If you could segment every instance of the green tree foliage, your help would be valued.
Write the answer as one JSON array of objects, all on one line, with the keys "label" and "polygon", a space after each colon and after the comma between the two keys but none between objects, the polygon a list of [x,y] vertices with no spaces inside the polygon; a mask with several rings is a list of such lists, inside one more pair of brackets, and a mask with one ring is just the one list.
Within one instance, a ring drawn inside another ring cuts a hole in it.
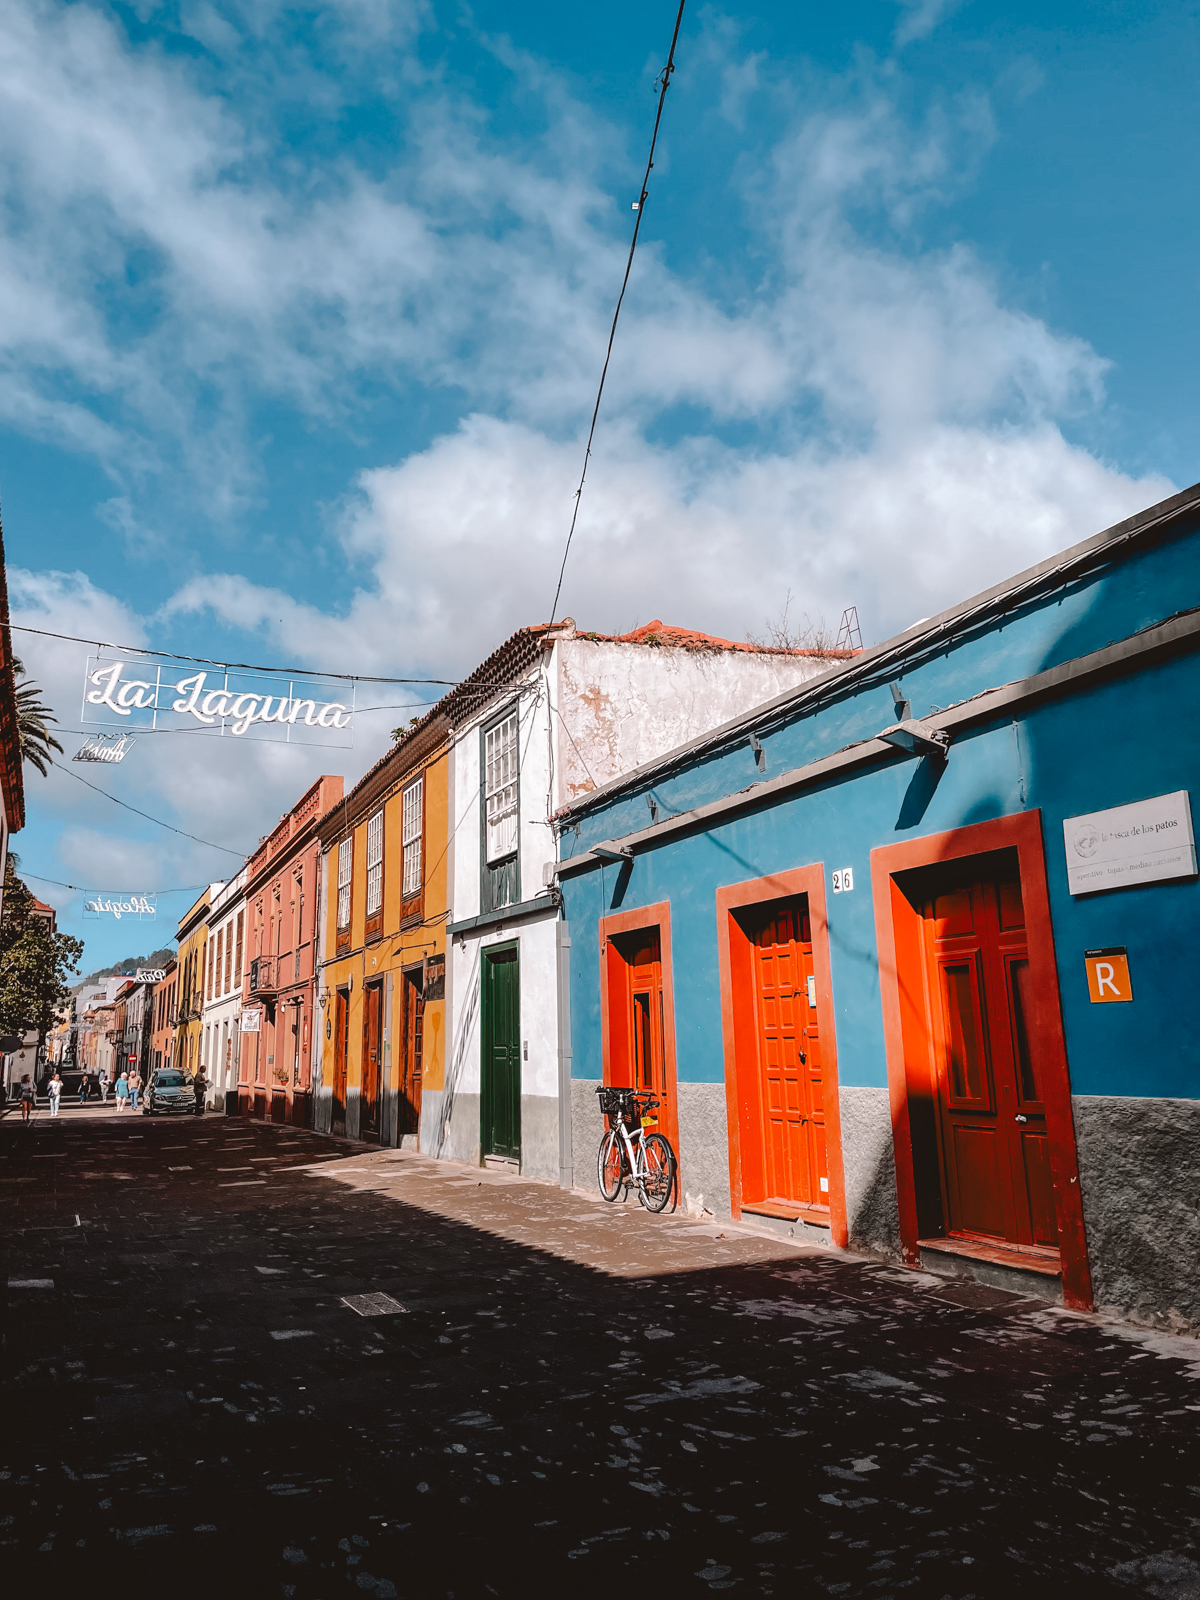
[{"label": "green tree foliage", "polygon": [[16,874],[9,859],[5,879],[3,913],[0,919],[0,1034],[18,1034],[35,1030],[42,1036],[54,1023],[56,1010],[70,997],[69,975],[77,970],[83,951],[83,941],[52,931],[45,917],[34,914],[35,897]]},{"label": "green tree foliage", "polygon": [[22,757],[44,776],[53,760],[52,751],[63,753],[63,746],[51,732],[49,724],[57,724],[57,719],[50,708],[41,702],[41,688],[34,681],[22,682],[25,677],[25,669],[21,661],[14,657],[13,662],[14,673],[18,683],[16,694],[20,743]]}]

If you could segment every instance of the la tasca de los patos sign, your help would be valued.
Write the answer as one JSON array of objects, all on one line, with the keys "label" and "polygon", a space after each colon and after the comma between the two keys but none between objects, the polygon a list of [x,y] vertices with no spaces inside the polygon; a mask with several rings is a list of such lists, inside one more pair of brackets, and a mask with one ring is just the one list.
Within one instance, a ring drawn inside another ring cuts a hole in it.
[{"label": "la tasca de los patos sign", "polygon": [[85,720],[111,724],[120,718],[125,726],[346,747],[352,746],[353,687],[348,702],[329,693],[345,694],[344,686],[317,679],[290,679],[225,668],[181,672],[179,667],[92,656],[87,664],[83,711]]},{"label": "la tasca de los patos sign", "polygon": [[1189,793],[1185,790],[1063,820],[1069,891],[1073,896],[1122,887],[1197,876],[1197,857],[1193,834]]}]

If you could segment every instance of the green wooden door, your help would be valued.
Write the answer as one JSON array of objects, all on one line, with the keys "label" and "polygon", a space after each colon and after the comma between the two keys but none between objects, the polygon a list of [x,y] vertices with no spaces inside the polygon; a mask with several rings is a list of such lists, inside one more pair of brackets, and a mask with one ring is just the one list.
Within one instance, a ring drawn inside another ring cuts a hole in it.
[{"label": "green wooden door", "polygon": [[485,951],[483,962],[481,1131],[482,1154],[519,1158],[520,1152],[520,1097],[521,1081],[518,947],[514,945]]}]

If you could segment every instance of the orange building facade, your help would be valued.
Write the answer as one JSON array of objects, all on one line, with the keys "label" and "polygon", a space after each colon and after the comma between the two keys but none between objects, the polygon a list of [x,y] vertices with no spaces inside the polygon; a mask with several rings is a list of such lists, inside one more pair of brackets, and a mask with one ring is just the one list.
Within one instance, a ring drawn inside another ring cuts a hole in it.
[{"label": "orange building facade", "polygon": [[317,828],[320,817],[343,798],[343,778],[329,775],[320,777],[278,825],[247,864],[246,907],[238,1093],[238,1108],[243,1115],[307,1127],[311,1119],[311,1051],[317,958],[320,843]]}]

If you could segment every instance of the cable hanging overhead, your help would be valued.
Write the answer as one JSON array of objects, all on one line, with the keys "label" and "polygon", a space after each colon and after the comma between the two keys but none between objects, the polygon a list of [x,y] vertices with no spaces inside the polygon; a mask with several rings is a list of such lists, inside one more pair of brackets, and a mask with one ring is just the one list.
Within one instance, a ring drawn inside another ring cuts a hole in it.
[{"label": "cable hanging overhead", "polygon": [[550,626],[556,621],[567,561],[575,530],[601,402],[612,353],[618,321],[629,280],[648,193],[648,188],[666,96],[675,68],[675,52],[681,26],[685,0],[680,0],[667,62],[658,79],[658,103],[646,167],[638,200],[634,202],[635,222],[622,283],[614,312],[604,361],[589,430],[580,480],[575,494],[573,511],[550,615]]}]

